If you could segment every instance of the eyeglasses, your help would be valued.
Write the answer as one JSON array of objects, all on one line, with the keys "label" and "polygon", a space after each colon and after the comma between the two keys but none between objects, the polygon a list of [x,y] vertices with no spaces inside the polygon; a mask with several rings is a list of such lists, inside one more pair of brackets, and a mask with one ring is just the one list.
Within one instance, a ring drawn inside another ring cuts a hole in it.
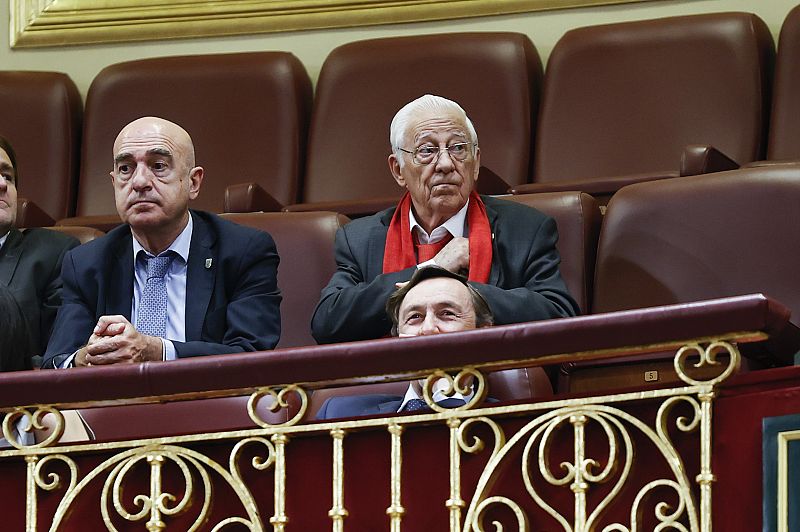
[{"label": "eyeglasses", "polygon": [[460,162],[465,160],[471,155],[473,147],[478,145],[471,143],[464,142],[452,144],[442,148],[431,145],[424,145],[419,147],[412,151],[398,147],[399,150],[405,153],[412,154],[412,160],[415,164],[422,165],[427,165],[437,160],[442,151],[447,151],[450,158]]}]

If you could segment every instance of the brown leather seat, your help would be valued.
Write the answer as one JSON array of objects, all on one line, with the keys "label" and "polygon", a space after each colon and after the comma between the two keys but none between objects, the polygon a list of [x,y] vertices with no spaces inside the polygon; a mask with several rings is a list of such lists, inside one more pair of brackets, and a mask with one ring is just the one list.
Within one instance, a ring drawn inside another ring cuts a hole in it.
[{"label": "brown leather seat", "polygon": [[326,286],[336,269],[334,257],[334,239],[337,229],[349,221],[345,216],[330,212],[307,212],[303,213],[260,213],[228,214],[222,215],[231,221],[263,230],[271,234],[275,240],[279,255],[278,282],[283,298],[281,304],[281,337],[277,348],[316,345],[310,331],[311,318],[322,289]]},{"label": "brown leather seat", "polygon": [[[796,280],[800,267],[800,208],[800,164],[746,169],[639,184],[621,189],[610,201],[603,224],[598,251],[592,311],[598,313],[647,307],[753,293],[764,293],[790,307],[793,316],[800,315],[800,286]],[[594,363],[581,364],[571,370],[571,389],[585,391],[601,384],[613,387],[644,384],[644,371],[654,370],[669,378],[665,371],[672,365],[671,358],[665,364],[650,362],[625,369],[619,366],[602,368]]]},{"label": "brown leather seat", "polygon": [[52,225],[56,220],[73,214],[78,173],[82,111],[81,97],[74,83],[66,74],[54,72],[0,71],[0,134],[9,140],[17,156],[19,179],[19,205],[17,223],[18,227],[38,227]]},{"label": "brown leather seat", "polygon": [[489,193],[505,193],[508,187],[497,180],[496,175],[510,185],[526,182],[529,174],[532,126],[535,122],[542,63],[528,36],[516,33],[456,33],[366,40],[347,44],[334,49],[325,60],[318,80],[309,136],[309,146],[302,200],[306,204],[290,206],[290,210],[331,210],[351,216],[374,212],[394,204],[402,193],[392,177],[386,160],[390,153],[389,126],[394,114],[405,104],[426,93],[436,94],[456,101],[464,108],[476,127],[481,147],[482,174],[478,182],[479,190]]},{"label": "brown leather seat", "polygon": [[695,144],[712,145],[740,164],[761,158],[765,150],[765,132],[768,116],[769,70],[775,53],[770,31],[761,19],[749,13],[717,13],[586,27],[568,31],[556,44],[547,64],[536,141],[532,184],[515,187],[516,193],[561,190],[580,190],[606,198],[622,186],[635,182],[678,176],[685,147]]},{"label": "brown leather seat", "polygon": [[780,33],[776,63],[773,93],[772,110],[767,158],[773,160],[800,159],[800,103],[800,5],[789,12],[784,22]]},{"label": "brown leather seat", "polygon": [[80,225],[96,225],[82,217],[98,215],[111,215],[97,226],[107,230],[109,221],[118,223],[109,173],[112,168],[112,151],[115,138],[125,124],[141,116],[156,115],[176,122],[187,130],[194,140],[197,163],[205,168],[205,177],[200,195],[191,207],[222,213],[226,187],[236,184],[255,182],[274,199],[273,210],[296,201],[306,138],[307,117],[311,99],[311,84],[305,69],[294,55],[283,52],[246,53],[155,58],[116,64],[103,69],[94,79],[87,95],[77,215],[80,219],[63,222]]},{"label": "brown leather seat", "polygon": [[47,227],[47,229],[72,236],[78,239],[83,244],[105,235],[102,231],[92,227],[76,226],[54,226],[52,227]]},{"label": "brown leather seat", "polygon": [[552,193],[529,194],[505,196],[501,199],[519,202],[539,210],[555,219],[559,233],[558,249],[561,257],[560,272],[571,294],[575,299],[583,313],[588,313],[591,300],[596,252],[602,218],[598,202],[590,195],[578,192],[556,192]]}]

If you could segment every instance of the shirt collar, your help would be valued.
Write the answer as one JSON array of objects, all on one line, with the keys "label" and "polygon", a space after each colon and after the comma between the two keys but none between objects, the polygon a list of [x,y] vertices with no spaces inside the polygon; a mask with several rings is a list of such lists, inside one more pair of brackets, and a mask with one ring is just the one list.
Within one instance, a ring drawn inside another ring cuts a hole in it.
[{"label": "shirt collar", "polygon": [[1,237],[0,238],[0,248],[1,250],[6,241],[10,232],[10,231]]},{"label": "shirt collar", "polygon": [[430,235],[423,229],[414,216],[413,209],[410,208],[409,219],[410,230],[413,232],[416,229],[419,235],[426,237],[429,242],[420,242],[423,243],[434,243],[432,241],[437,241],[444,237],[444,231],[448,232],[455,238],[466,236],[465,225],[466,217],[469,204],[469,197],[468,200],[462,208],[454,215],[447,220],[441,225],[433,230]]},{"label": "shirt collar", "polygon": [[[170,251],[172,251],[183,259],[184,263],[188,263],[188,258],[192,234],[193,228],[193,220],[190,212],[188,223],[185,228],[165,251],[159,255],[163,255]],[[150,253],[145,250],[135,237],[132,238],[133,244],[133,252],[134,259],[135,261],[141,251],[150,256]]]}]

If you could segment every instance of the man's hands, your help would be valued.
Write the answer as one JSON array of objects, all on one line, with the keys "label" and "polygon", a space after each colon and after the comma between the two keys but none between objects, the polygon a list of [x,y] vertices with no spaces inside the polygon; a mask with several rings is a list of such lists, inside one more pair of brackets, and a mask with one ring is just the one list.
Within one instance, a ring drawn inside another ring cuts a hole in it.
[{"label": "man's hands", "polygon": [[469,242],[468,238],[460,237],[454,237],[433,259],[435,264],[454,273],[461,273],[469,270],[469,264],[470,260],[469,251]]},{"label": "man's hands", "polygon": [[86,346],[80,349],[77,353],[74,360],[75,366],[103,365],[163,360],[163,343],[160,338],[141,334],[134,327],[123,315],[101,316]]},{"label": "man's hands", "polygon": [[[432,260],[438,266],[454,273],[461,274],[468,274],[469,268],[469,242],[468,238],[460,237],[454,237],[451,241],[442,248]],[[395,287],[399,289],[409,282],[408,281],[395,283]]]}]

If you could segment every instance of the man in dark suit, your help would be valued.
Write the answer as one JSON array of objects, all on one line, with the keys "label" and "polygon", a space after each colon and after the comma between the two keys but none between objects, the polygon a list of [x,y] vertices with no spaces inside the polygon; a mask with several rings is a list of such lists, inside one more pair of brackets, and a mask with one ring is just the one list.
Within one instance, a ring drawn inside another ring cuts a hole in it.
[{"label": "man in dark suit", "polygon": [[434,264],[454,272],[462,272],[488,302],[497,325],[576,315],[578,307],[566,288],[559,271],[560,258],[555,246],[558,236],[554,220],[530,207],[479,195],[474,191],[480,165],[480,151],[475,130],[463,109],[455,102],[436,96],[426,95],[408,104],[399,111],[392,121],[390,133],[393,152],[388,159],[390,169],[397,183],[408,190],[397,207],[351,222],[337,232],[335,247],[337,270],[322,294],[312,320],[312,332],[317,342],[324,343],[378,338],[389,334],[390,323],[384,312],[383,305],[398,283],[407,282],[418,267]]},{"label": "man in dark suit", "polygon": [[[409,281],[391,295],[386,304],[386,313],[392,322],[391,335],[400,337],[423,336],[468,330],[493,325],[493,319],[487,303],[480,293],[467,283],[466,278],[437,266],[428,266],[417,270]],[[412,381],[404,395],[378,394],[334,396],[325,401],[316,415],[317,419],[327,419],[402,412],[418,412],[427,408],[422,393],[423,381]],[[447,407],[462,406],[469,398],[457,393],[452,396],[444,396],[441,383],[434,383],[431,397],[441,406]]]},{"label": "man in dark suit", "polygon": [[117,209],[125,224],[105,236],[66,254],[62,272],[64,283],[63,301],[42,367],[60,367],[170,360],[175,358],[272,349],[280,336],[279,294],[277,280],[278,257],[273,240],[267,233],[239,226],[208,213],[188,210],[189,201],[199,194],[204,169],[195,165],[193,144],[187,132],[174,123],[155,117],[144,117],[129,123],[120,133],[114,144],[114,168],[111,175]]},{"label": "man in dark suit", "polygon": [[14,151],[6,139],[0,138],[0,285],[8,288],[21,309],[28,329],[29,345],[15,351],[27,355],[4,361],[0,370],[7,371],[32,368],[32,360],[39,360],[45,350],[60,303],[61,285],[60,271],[64,253],[80,243],[72,237],[44,229],[29,229],[23,232],[14,228],[17,210],[18,165]]}]

